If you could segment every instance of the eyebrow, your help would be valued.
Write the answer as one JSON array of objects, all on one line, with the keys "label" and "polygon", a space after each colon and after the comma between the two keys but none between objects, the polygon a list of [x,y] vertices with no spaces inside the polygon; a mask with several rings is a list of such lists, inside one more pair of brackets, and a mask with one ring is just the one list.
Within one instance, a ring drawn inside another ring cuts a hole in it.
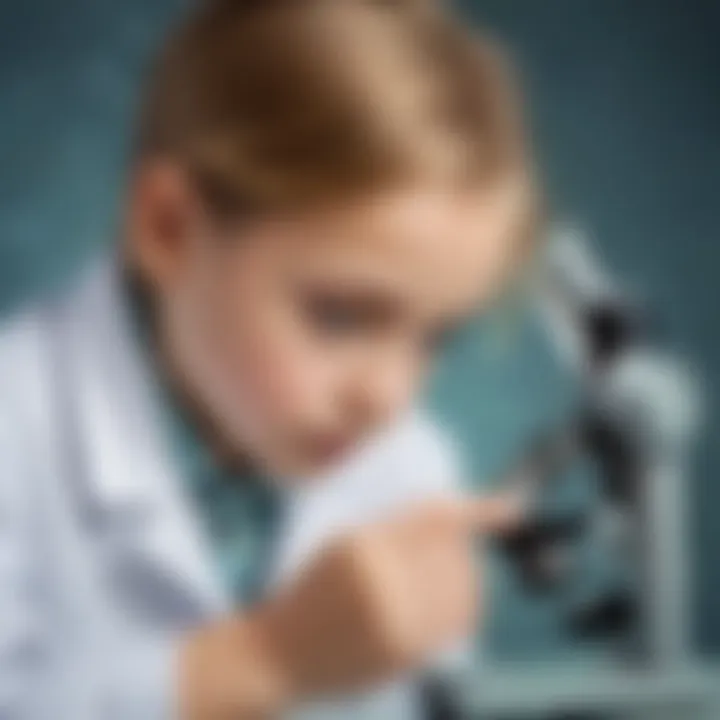
[{"label": "eyebrow", "polygon": [[[408,301],[383,285],[359,284],[354,286],[332,285],[320,280],[316,285],[312,281],[300,284],[300,292],[309,300],[319,302],[325,301],[342,304],[347,308],[362,315],[368,322],[386,322],[402,315],[408,307]],[[465,310],[449,313],[442,316],[429,319],[428,324],[432,332],[442,336],[451,337],[461,332],[463,328],[477,319],[479,310],[473,306]]]}]

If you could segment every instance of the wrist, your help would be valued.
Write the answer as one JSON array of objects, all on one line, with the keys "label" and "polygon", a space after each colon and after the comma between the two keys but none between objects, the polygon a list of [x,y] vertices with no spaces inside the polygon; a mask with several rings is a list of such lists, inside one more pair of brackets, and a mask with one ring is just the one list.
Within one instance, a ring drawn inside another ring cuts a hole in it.
[{"label": "wrist", "polygon": [[213,720],[217,718],[236,717],[242,720],[252,720],[277,717],[292,701],[289,678],[263,612],[252,616],[232,618],[210,628],[202,629],[188,640],[181,654],[179,673],[180,717],[184,720]]},{"label": "wrist", "polygon": [[254,666],[258,693],[275,713],[294,705],[298,695],[294,674],[291,668],[292,664],[287,654],[280,627],[272,608],[266,607],[255,612],[246,619],[240,632],[243,651]]},{"label": "wrist", "polygon": [[303,693],[298,663],[294,661],[291,638],[279,608],[271,602],[249,616],[246,629],[250,643],[259,658],[269,686],[273,688],[274,696],[279,706],[288,707],[303,699]]}]

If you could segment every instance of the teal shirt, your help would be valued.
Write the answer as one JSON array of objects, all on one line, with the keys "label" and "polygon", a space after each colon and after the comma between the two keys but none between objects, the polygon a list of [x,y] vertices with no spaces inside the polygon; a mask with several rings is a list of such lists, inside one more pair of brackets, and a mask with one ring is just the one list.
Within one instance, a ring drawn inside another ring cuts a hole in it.
[{"label": "teal shirt", "polygon": [[267,581],[267,571],[273,560],[275,542],[279,534],[280,512],[280,500],[266,479],[247,471],[239,472],[221,467],[177,406],[169,400],[165,413],[178,466],[210,543],[221,580],[232,598],[238,605],[247,606],[257,601],[261,596]]},{"label": "teal shirt", "polygon": [[247,470],[239,471],[221,466],[198,432],[193,420],[173,395],[154,360],[152,322],[150,309],[141,292],[130,282],[128,286],[128,297],[139,340],[156,372],[162,409],[170,444],[179,473],[186,485],[184,489],[194,506],[212,550],[220,580],[235,603],[246,608],[260,598],[267,583],[269,567],[272,563],[282,518],[282,504],[276,489],[262,476]]}]

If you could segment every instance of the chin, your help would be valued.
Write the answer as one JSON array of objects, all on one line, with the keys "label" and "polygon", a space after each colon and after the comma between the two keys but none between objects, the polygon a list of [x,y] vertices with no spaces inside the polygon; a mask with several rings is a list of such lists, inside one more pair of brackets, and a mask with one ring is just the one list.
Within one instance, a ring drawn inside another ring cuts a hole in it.
[{"label": "chin", "polygon": [[274,477],[281,478],[287,483],[299,487],[321,483],[324,477],[338,468],[347,460],[351,453],[347,452],[329,458],[325,457],[321,458],[311,455],[299,454],[286,454],[282,457],[276,456],[275,461],[268,464],[271,473]]},{"label": "chin", "polygon": [[324,475],[332,470],[334,464],[328,463],[324,463],[308,460],[296,459],[284,462],[278,465],[274,476],[283,478],[285,482],[293,486],[299,487],[312,485],[318,483]]}]

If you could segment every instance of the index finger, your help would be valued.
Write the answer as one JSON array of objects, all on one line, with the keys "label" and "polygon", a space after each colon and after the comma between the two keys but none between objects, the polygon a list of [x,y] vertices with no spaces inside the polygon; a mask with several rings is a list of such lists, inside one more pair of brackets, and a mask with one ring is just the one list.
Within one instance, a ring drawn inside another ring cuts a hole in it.
[{"label": "index finger", "polygon": [[525,516],[525,503],[520,493],[506,492],[493,495],[470,497],[461,502],[459,507],[460,521],[465,524],[469,531],[484,534],[495,534],[500,535],[511,531],[518,526]]}]

